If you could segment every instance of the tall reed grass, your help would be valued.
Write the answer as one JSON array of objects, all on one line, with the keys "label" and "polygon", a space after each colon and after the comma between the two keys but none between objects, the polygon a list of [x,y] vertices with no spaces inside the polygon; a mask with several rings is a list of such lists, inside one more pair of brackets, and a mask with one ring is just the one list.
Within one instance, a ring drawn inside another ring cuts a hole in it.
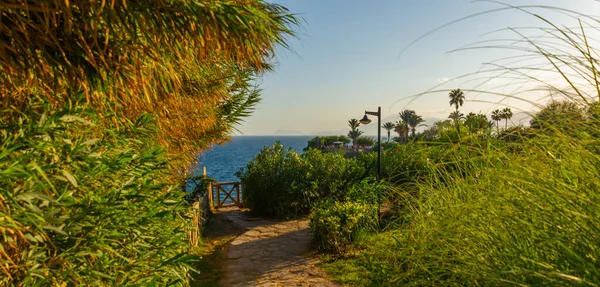
[{"label": "tall reed grass", "polygon": [[200,149],[226,141],[234,126],[251,113],[261,97],[253,79],[269,69],[277,45],[283,46],[297,20],[282,6],[260,0],[242,1],[169,1],[31,0],[33,1],[0,1],[0,286],[187,286],[194,271],[190,263],[198,258],[190,253],[186,231],[192,223],[188,215],[188,206],[177,186],[186,176]]},{"label": "tall reed grass", "polygon": [[[515,9],[538,19],[541,24],[536,37],[525,34],[527,29],[511,28],[517,38],[495,48],[509,47],[521,51],[521,56],[492,62],[486,78],[478,74],[485,84],[500,76],[510,80],[500,88],[511,87],[509,93],[482,90],[482,83],[467,92],[500,96],[532,103],[537,91],[551,91],[552,98],[570,102],[581,112],[581,118],[565,112],[550,113],[534,119],[540,124],[528,136],[509,143],[482,138],[477,156],[454,149],[456,145],[472,145],[472,141],[448,145],[448,149],[455,151],[450,162],[428,163],[432,176],[418,182],[410,192],[399,188],[404,204],[398,212],[406,214],[407,222],[369,239],[365,252],[328,265],[328,269],[341,279],[361,285],[386,284],[413,286],[437,285],[476,286],[516,285],[521,286],[600,286],[600,176],[598,98],[600,94],[598,43],[588,35],[597,33],[598,18],[560,8],[540,6],[513,6],[501,4],[504,9]],[[579,27],[573,28],[553,23],[532,10],[566,14],[577,20]],[[541,108],[549,108],[544,102],[534,103]]]}]

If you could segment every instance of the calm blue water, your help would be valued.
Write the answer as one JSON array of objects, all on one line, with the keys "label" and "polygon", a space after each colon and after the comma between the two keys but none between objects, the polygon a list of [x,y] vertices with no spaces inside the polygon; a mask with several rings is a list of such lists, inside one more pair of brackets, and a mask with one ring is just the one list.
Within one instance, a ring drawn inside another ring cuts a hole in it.
[{"label": "calm blue water", "polygon": [[306,147],[308,141],[315,136],[234,136],[231,141],[222,146],[216,146],[200,154],[198,172],[202,174],[202,168],[207,167],[207,176],[220,182],[239,181],[239,179],[235,176],[235,172],[245,167],[249,160],[256,156],[262,150],[264,146],[272,146],[276,141],[280,141],[286,149],[290,147],[302,154],[302,149]]}]

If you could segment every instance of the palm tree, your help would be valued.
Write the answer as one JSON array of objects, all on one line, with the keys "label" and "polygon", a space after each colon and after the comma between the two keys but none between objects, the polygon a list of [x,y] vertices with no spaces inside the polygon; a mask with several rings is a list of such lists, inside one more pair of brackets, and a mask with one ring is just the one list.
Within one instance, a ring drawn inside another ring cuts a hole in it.
[{"label": "palm tree", "polygon": [[353,143],[353,147],[355,148],[357,147],[357,143],[358,139],[363,133],[363,132],[357,129],[352,129],[354,130],[350,130],[347,136],[351,139]]},{"label": "palm tree", "polygon": [[[464,100],[465,98],[464,93],[459,89],[454,89],[456,90],[452,90],[449,94],[450,101],[449,102],[450,106],[455,106],[455,111],[457,115],[458,113],[459,107],[460,107],[464,104]],[[459,120],[455,120],[455,124],[457,129],[458,134],[460,134],[460,125],[458,121]]]},{"label": "palm tree", "polygon": [[416,114],[414,110],[404,110],[399,113],[399,116],[402,122],[407,123],[409,120],[413,115],[414,114]]},{"label": "palm tree", "polygon": [[510,108],[506,107],[508,108],[504,108],[501,112],[501,118],[504,119],[505,119],[505,129],[507,129],[507,121],[512,118],[513,114]]},{"label": "palm tree", "polygon": [[348,134],[348,136],[353,142],[353,147],[356,148],[357,148],[357,142],[358,138],[364,133],[362,131],[358,130],[359,125],[360,127],[360,121],[354,118],[348,121],[348,123],[351,129]]},{"label": "palm tree", "polygon": [[400,140],[401,138],[401,142],[407,142],[409,128],[407,124],[401,120],[399,120],[395,125],[394,129],[399,135]]},{"label": "palm tree", "polygon": [[496,122],[497,132],[499,135],[499,121],[503,118],[502,115],[502,111],[498,109],[497,109],[493,111],[491,116],[492,120]]},{"label": "palm tree", "polygon": [[406,125],[405,132],[406,133],[404,137],[406,143],[407,141],[408,143],[408,134],[410,130],[409,126],[409,122],[413,116],[417,114],[416,113],[414,110],[404,110],[399,113],[400,121]]},{"label": "palm tree", "polygon": [[352,130],[356,130],[360,125],[360,123],[358,119],[352,118],[354,119],[349,120],[348,122],[349,126],[351,129]]},{"label": "palm tree", "polygon": [[382,126],[387,132],[388,140],[387,140],[389,143],[390,137],[391,130],[393,130],[395,126],[392,122],[387,122]]},{"label": "palm tree", "polygon": [[408,122],[407,123],[407,124],[410,128],[412,133],[412,137],[414,140],[416,128],[422,126],[426,126],[426,125],[422,123],[426,121],[420,116],[413,112],[413,113]]},{"label": "palm tree", "polygon": [[464,119],[464,114],[463,114],[458,111],[452,111],[448,117],[450,119],[452,119],[459,133],[460,133],[460,120],[463,119]]}]

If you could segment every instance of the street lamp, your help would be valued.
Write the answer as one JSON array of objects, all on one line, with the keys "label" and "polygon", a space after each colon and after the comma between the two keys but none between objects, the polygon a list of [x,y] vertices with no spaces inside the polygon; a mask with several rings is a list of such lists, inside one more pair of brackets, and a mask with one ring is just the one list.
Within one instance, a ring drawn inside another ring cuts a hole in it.
[{"label": "street lamp", "polygon": [[368,117],[367,115],[371,115],[379,117],[378,118],[378,148],[377,153],[378,151],[377,170],[377,181],[381,180],[381,109],[379,106],[377,112],[373,112],[365,111],[365,115],[364,116],[359,122],[365,125],[366,125],[372,122],[371,121]]}]

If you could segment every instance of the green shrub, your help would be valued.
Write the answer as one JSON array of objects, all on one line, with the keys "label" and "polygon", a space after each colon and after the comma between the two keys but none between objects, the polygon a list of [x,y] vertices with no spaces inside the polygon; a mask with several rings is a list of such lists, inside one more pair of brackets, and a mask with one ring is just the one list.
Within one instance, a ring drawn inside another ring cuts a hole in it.
[{"label": "green shrub", "polygon": [[348,250],[356,240],[358,235],[362,232],[373,231],[377,224],[377,207],[372,204],[360,201],[337,201],[327,200],[315,207],[311,213],[310,217],[311,219],[310,226],[313,232],[316,245],[319,250],[337,253],[342,253]]},{"label": "green shrub", "polygon": [[291,149],[286,150],[279,142],[270,147],[265,147],[256,157],[249,161],[245,169],[240,170],[235,174],[245,183],[244,199],[249,208],[255,213],[260,215],[284,217],[308,214],[312,205],[324,199],[333,198],[341,198],[352,184],[362,179],[365,173],[364,169],[354,160],[345,158],[342,153],[327,153],[314,149],[310,149],[301,156],[297,154]]},{"label": "green shrub", "polygon": [[0,253],[7,255],[0,259],[4,273],[0,278],[0,285],[49,286],[53,285],[78,286],[168,285],[184,285],[190,270],[187,264],[196,257],[185,255],[189,245],[184,231],[187,223],[183,216],[187,209],[179,190],[165,182],[167,161],[162,150],[153,140],[153,125],[150,117],[144,115],[128,126],[115,129],[101,127],[95,114],[91,111],[78,108],[62,108],[49,113],[49,106],[32,103],[19,113],[7,110],[0,117],[5,118],[0,127]]},{"label": "green shrub", "polygon": [[354,184],[346,191],[342,200],[347,201],[364,202],[375,206],[379,206],[382,202],[384,200],[389,197],[389,192],[391,187],[388,183],[384,182],[379,182],[374,178],[366,178],[361,181]]},{"label": "green shrub", "polygon": [[302,154],[302,158],[307,170],[306,178],[298,178],[298,181],[311,196],[311,204],[321,200],[333,198],[343,198],[350,187],[355,183],[363,179],[365,175],[365,168],[353,159],[345,158],[343,152],[331,153],[312,149]]},{"label": "green shrub", "polygon": [[[487,143],[493,139],[478,139],[480,140],[460,144],[428,143],[420,143],[402,144],[394,146],[382,151],[381,162],[381,177],[395,184],[414,184],[437,176],[440,181],[452,180],[454,178],[449,178],[439,177],[443,175],[447,177],[453,171],[464,174],[467,165],[472,165],[473,162],[482,161],[484,156],[482,152],[482,148],[487,148]],[[363,167],[369,176],[376,176],[377,152],[370,152],[357,157],[358,164]],[[465,158],[472,162],[465,164]],[[440,174],[441,169],[447,171]]]},{"label": "green shrub", "polygon": [[239,170],[236,174],[244,184],[245,189],[243,194],[244,200],[248,207],[256,214],[266,216],[290,216],[308,213],[309,209],[310,196],[302,186],[297,184],[299,179],[303,179],[307,177],[307,170],[303,161],[297,153],[290,148],[286,150],[283,145],[278,142],[271,147],[264,147],[262,151],[254,158],[250,160],[245,169]]}]

